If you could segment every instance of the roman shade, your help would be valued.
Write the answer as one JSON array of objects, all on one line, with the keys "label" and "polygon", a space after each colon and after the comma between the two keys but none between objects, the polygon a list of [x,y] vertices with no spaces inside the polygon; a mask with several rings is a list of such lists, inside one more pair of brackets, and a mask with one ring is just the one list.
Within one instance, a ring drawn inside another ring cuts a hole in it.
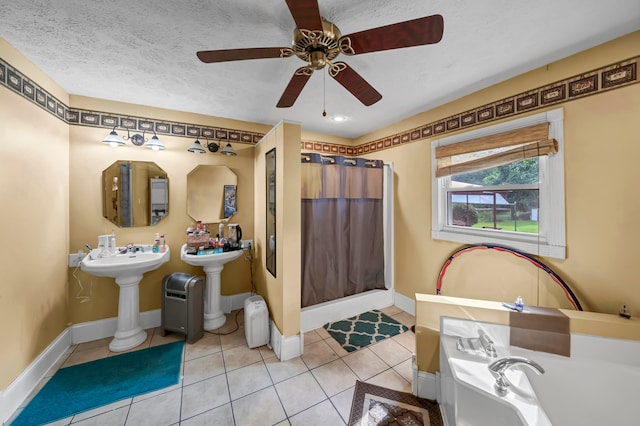
[{"label": "roman shade", "polygon": [[507,164],[524,159],[553,154],[558,151],[557,140],[548,138],[549,130],[549,123],[543,123],[519,129],[438,147],[434,150],[437,162],[436,177],[443,177],[457,174],[474,172]]}]

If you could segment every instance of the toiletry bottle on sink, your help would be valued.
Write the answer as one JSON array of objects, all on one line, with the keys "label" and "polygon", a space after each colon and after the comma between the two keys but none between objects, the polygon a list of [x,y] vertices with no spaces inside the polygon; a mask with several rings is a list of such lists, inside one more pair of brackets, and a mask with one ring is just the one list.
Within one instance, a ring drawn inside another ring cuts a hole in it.
[{"label": "toiletry bottle on sink", "polygon": [[158,253],[160,250],[160,237],[159,233],[156,233],[156,234],[152,250],[153,253]]}]

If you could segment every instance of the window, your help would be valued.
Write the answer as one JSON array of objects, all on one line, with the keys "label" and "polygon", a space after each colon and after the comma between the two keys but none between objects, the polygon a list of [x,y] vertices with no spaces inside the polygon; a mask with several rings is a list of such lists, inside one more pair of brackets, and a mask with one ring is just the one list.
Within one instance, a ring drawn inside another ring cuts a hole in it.
[{"label": "window", "polygon": [[547,112],[432,141],[432,238],[470,244],[480,243],[505,245],[527,253],[565,259],[564,165],[563,146],[563,109],[557,109]]}]

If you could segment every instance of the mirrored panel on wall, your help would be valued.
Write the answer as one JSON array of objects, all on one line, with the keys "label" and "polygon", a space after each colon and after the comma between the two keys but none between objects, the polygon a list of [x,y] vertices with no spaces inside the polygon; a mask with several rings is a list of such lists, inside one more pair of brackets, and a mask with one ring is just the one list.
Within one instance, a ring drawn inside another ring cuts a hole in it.
[{"label": "mirrored panel on wall", "polygon": [[166,172],[153,162],[118,160],[102,172],[103,200],[103,216],[117,226],[122,227],[152,226],[158,223],[166,217],[169,212],[169,181]]},{"label": "mirrored panel on wall", "polygon": [[187,175],[187,214],[195,221],[201,220],[204,223],[219,223],[227,219],[237,212],[236,196],[237,180],[237,176],[232,170],[225,166],[217,165],[199,165]]},{"label": "mirrored panel on wall", "polygon": [[265,154],[265,160],[266,164],[265,168],[266,178],[266,266],[267,270],[276,278],[276,150],[274,148]]}]

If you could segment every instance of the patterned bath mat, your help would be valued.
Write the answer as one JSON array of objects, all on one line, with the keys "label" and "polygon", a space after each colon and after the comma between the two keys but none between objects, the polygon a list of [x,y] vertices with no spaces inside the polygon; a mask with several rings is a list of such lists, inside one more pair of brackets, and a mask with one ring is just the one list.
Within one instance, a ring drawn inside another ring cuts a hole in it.
[{"label": "patterned bath mat", "polygon": [[347,352],[352,352],[376,342],[399,334],[408,331],[408,327],[404,325],[378,310],[372,310],[347,319],[331,323],[325,324],[324,327],[336,341],[338,341]]},{"label": "patterned bath mat", "polygon": [[411,394],[390,389],[363,382],[357,380],[355,388],[348,426],[378,426],[387,425],[410,426],[443,426],[443,422],[437,402],[417,397]]}]

